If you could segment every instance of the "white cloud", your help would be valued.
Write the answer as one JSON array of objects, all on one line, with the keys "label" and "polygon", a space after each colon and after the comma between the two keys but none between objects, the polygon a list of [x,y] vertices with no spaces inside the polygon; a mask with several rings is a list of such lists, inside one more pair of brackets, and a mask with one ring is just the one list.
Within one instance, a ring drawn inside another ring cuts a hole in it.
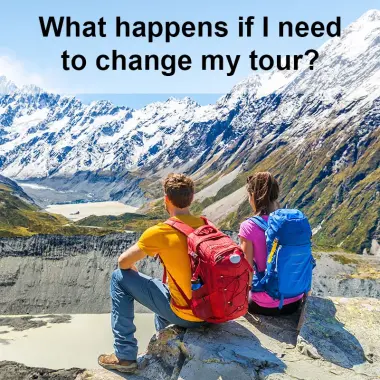
[{"label": "white cloud", "polygon": [[24,63],[14,58],[7,55],[0,55],[0,76],[4,75],[7,79],[12,81],[19,87],[24,85],[28,85],[32,84],[44,88],[48,87],[42,76],[36,73],[29,72]]}]

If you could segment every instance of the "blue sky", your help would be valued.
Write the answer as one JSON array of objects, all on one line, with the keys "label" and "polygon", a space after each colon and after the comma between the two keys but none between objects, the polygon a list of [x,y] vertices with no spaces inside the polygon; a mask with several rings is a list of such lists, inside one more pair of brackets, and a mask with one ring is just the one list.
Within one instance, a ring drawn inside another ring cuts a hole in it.
[{"label": "blue sky", "polygon": [[[310,48],[317,48],[328,38],[279,38],[275,36],[264,38],[259,34],[262,16],[269,16],[271,26],[275,26],[278,21],[329,21],[341,15],[344,27],[358,18],[369,9],[379,8],[379,0],[325,0],[311,1],[299,0],[277,1],[219,0],[163,1],[151,0],[139,1],[117,0],[69,0],[61,1],[43,0],[23,1],[19,0],[5,1],[1,0],[0,25],[0,75],[5,74],[19,84],[26,83],[34,83],[55,91],[71,94],[85,93],[116,94],[124,93],[128,94],[139,93],[190,94],[225,93],[236,83],[251,73],[249,65],[248,54],[254,49],[261,54],[301,54]],[[168,45],[161,40],[151,44],[144,39],[114,37],[114,21],[117,15],[130,22],[138,21],[226,21],[229,26],[229,36],[225,38],[178,38]],[[194,59],[193,68],[186,72],[180,72],[172,77],[164,77],[158,72],[98,71],[94,64],[95,56],[104,53],[108,53],[113,49],[117,49],[119,53],[127,55],[136,54],[188,54]],[[69,16],[79,21],[97,20],[103,16],[107,22],[107,38],[64,38],[42,38],[38,16]],[[228,78],[225,72],[202,72],[199,66],[200,56],[205,53],[214,54],[241,54],[242,58],[236,74]],[[85,55],[88,60],[88,67],[82,71],[62,71],[60,54],[65,50],[72,54],[80,53]],[[236,28],[238,16],[256,16],[256,35],[250,38],[237,38]]]}]

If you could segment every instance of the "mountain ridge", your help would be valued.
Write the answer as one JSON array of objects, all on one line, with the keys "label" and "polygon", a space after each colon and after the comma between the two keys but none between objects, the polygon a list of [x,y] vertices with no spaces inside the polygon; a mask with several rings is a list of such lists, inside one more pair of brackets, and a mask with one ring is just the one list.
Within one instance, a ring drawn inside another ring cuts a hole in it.
[{"label": "mountain ridge", "polygon": [[[238,84],[213,105],[201,106],[188,98],[153,103],[139,110],[115,106],[109,102],[96,102],[86,106],[76,99],[45,93],[27,94],[17,91],[0,98],[0,169],[4,175],[21,180],[35,181],[63,191],[87,189],[93,199],[111,199],[140,204],[160,196],[160,179],[170,171],[181,171],[192,175],[203,195],[196,203],[197,210],[214,216],[215,204],[228,197],[233,204],[227,213],[217,218],[221,226],[236,229],[239,222],[251,213],[242,191],[246,175],[254,170],[272,170],[282,184],[282,204],[300,208],[308,214],[315,230],[317,244],[360,252],[369,251],[380,235],[378,202],[379,187],[380,62],[380,10],[370,10],[343,31],[342,36],[328,41],[319,50],[320,56],[312,72],[306,66],[295,72],[275,72],[259,76],[252,75]],[[356,204],[356,209],[352,210],[349,204]]]}]

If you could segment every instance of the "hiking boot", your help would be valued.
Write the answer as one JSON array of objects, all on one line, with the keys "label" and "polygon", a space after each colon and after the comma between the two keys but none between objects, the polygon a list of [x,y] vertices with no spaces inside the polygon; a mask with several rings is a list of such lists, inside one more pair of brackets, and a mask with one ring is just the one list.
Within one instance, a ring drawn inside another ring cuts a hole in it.
[{"label": "hiking boot", "polygon": [[112,354],[104,354],[99,356],[98,359],[98,364],[102,367],[108,370],[114,370],[125,373],[132,373],[136,372],[138,368],[137,365],[137,361],[135,360],[122,360],[118,359],[116,355],[114,353]]}]

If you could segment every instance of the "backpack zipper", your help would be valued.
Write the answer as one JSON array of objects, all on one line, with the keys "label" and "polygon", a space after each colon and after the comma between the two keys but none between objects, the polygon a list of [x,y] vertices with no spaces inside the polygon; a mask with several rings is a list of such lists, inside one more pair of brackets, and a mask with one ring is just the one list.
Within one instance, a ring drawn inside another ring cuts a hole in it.
[{"label": "backpack zipper", "polygon": [[278,261],[279,253],[282,247],[282,245],[279,245],[278,250],[277,248],[276,259],[276,263],[275,272],[278,273],[278,269],[277,271],[278,265]]}]

